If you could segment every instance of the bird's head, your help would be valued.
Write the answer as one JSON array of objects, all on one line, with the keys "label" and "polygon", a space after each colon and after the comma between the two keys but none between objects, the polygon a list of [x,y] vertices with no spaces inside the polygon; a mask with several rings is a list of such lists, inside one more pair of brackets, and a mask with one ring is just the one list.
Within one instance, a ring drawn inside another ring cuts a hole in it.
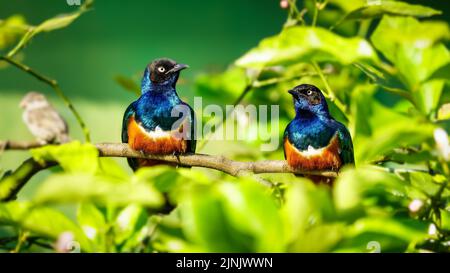
[{"label": "bird's head", "polygon": [[44,107],[49,105],[48,101],[44,95],[40,93],[32,91],[32,92],[27,93],[23,98],[19,104],[20,108],[27,109]]},{"label": "bird's head", "polygon": [[158,90],[162,87],[169,86],[175,87],[177,81],[181,70],[188,68],[188,65],[178,63],[170,59],[166,58],[161,58],[153,61],[146,67],[143,78],[141,87],[143,93],[153,90]]},{"label": "bird's head", "polygon": [[307,84],[301,84],[292,89],[288,91],[293,97],[294,104],[295,108],[297,114],[313,114],[319,116],[328,116],[329,114],[327,103],[320,89],[313,85]]}]

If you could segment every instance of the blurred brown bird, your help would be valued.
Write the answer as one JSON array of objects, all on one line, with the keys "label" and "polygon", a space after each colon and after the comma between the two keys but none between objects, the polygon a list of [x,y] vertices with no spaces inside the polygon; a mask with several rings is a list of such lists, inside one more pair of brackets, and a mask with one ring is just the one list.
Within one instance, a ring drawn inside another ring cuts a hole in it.
[{"label": "blurred brown bird", "polygon": [[36,92],[30,92],[24,96],[24,97],[20,103],[20,107],[24,109],[23,116],[23,120],[29,130],[41,144],[56,143],[64,143],[70,141],[67,124],[63,118],[50,103],[43,94]]}]

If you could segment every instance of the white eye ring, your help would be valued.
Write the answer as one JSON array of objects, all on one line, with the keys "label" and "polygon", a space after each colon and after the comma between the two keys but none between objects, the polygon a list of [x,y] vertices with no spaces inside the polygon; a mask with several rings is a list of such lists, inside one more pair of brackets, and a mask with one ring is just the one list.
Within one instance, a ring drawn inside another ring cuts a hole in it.
[{"label": "white eye ring", "polygon": [[313,91],[312,93],[312,90],[308,90],[307,93],[308,96],[312,95]]},{"label": "white eye ring", "polygon": [[165,68],[162,66],[161,66],[157,68],[158,71],[162,73],[165,72]]}]

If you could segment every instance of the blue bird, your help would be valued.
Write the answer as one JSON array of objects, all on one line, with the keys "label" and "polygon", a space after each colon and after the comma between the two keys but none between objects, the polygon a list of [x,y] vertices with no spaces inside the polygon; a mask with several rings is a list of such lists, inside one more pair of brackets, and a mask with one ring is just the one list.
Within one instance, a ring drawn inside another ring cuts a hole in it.
[{"label": "blue bird", "polygon": [[311,171],[330,170],[339,170],[344,164],[354,164],[354,159],[353,146],[351,136],[347,128],[341,123],[337,121],[330,115],[327,103],[321,91],[315,86],[307,84],[302,84],[288,91],[293,97],[296,116],[288,125],[284,133],[284,156],[291,168]]},{"label": "blue bird", "polygon": [[[148,154],[173,154],[194,153],[196,148],[195,131],[195,115],[193,109],[186,103],[180,99],[176,91],[176,84],[179,77],[180,71],[188,67],[187,65],[177,63],[169,59],[163,58],[154,60],[146,67],[141,84],[141,95],[139,99],[130,104],[126,110],[123,118],[122,131],[122,142],[129,144],[130,148]],[[133,171],[140,167],[161,164],[162,162],[155,160],[129,158],[128,162]]]}]

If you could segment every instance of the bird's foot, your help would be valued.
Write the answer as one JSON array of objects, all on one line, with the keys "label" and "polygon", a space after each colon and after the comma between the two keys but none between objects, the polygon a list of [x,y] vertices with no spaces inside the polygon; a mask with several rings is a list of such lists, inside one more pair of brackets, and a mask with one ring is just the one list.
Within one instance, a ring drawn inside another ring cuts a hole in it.
[{"label": "bird's foot", "polygon": [[[182,154],[178,151],[175,151],[171,154],[177,158],[178,164],[181,164],[180,159],[180,155]],[[177,166],[178,168],[178,165]]]}]

